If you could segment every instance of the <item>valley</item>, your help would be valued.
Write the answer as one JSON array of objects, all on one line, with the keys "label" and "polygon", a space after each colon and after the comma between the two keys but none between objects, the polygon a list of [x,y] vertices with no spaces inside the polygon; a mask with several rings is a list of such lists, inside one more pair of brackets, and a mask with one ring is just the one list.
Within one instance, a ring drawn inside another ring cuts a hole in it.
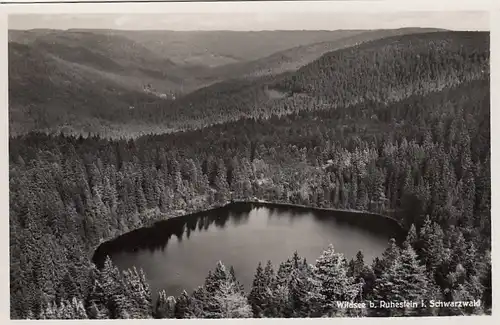
[{"label": "valley", "polygon": [[[96,134],[107,137],[138,136],[145,133],[160,133],[196,127],[215,122],[200,120],[198,105],[207,106],[206,112],[212,112],[212,105],[222,106],[216,110],[225,110],[227,96],[236,96],[235,103],[245,116],[269,111],[264,107],[255,107],[267,104],[269,91],[263,92],[263,85],[273,82],[311,62],[328,52],[395,35],[408,35],[433,32],[438,30],[416,28],[384,31],[287,32],[283,31],[255,33],[217,32],[182,33],[150,31],[146,32],[94,30],[70,30],[66,32],[51,30],[9,31],[9,56],[10,134],[21,134],[33,129],[49,133]],[[231,54],[245,57],[236,63],[228,62],[215,66],[208,59],[197,64],[181,62],[176,59],[177,55],[187,58],[206,51],[216,56],[226,55],[234,46],[236,39],[253,48],[254,54]],[[224,122],[226,117],[220,117],[216,122]],[[119,132],[120,128],[129,130],[125,132]]]}]

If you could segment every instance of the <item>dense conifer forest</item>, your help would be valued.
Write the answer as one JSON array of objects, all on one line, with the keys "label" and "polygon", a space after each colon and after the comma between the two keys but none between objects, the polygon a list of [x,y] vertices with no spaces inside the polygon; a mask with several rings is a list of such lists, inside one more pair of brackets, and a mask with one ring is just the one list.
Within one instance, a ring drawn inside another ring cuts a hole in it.
[{"label": "dense conifer forest", "polygon": [[[200,94],[193,110],[162,110],[159,114],[180,125],[186,121],[204,128],[160,135],[149,135],[134,139],[110,140],[96,135],[82,136],[50,135],[35,132],[10,138],[10,246],[11,318],[52,319],[151,318],[209,318],[458,315],[491,313],[490,113],[489,46],[485,33],[446,33],[446,37],[435,32],[429,36],[417,36],[398,42],[392,39],[373,49],[369,44],[330,53],[295,73],[266,79],[266,92],[273,90],[286,96],[267,101],[257,109],[254,96],[234,97],[235,84],[207,97]],[[255,278],[249,293],[238,283],[238,271],[220,261],[208,275],[203,286],[174,298],[167,292],[151,292],[143,270],[121,271],[108,259],[101,269],[91,263],[92,255],[98,244],[134,229],[165,219],[225,204],[234,199],[266,201],[373,212],[395,216],[409,234],[402,245],[390,240],[386,252],[372,263],[365,262],[362,251],[350,262],[330,245],[316,261],[305,261],[298,251],[283,263],[266,261],[256,266]],[[426,301],[426,308],[352,308],[353,304],[386,301],[422,301]],[[481,305],[432,307],[431,301],[479,301]],[[237,91],[253,95],[252,85]],[[239,107],[253,108],[243,115]],[[200,91],[208,96],[209,87]],[[154,306],[152,296],[159,297]],[[343,301],[351,306],[336,304]]]},{"label": "dense conifer forest", "polygon": [[364,102],[388,103],[400,100],[412,95],[439,91],[468,81],[482,79],[489,70],[489,34],[480,32],[435,32],[429,33],[390,37],[327,53],[318,59],[294,72],[271,76],[265,76],[256,80],[229,80],[201,89],[170,103],[159,107],[152,105],[143,110],[130,112],[134,119],[161,121],[170,127],[176,129],[203,127],[216,123],[237,120],[242,117],[267,118],[274,115],[285,115],[304,110],[331,110],[337,108],[345,108]]}]

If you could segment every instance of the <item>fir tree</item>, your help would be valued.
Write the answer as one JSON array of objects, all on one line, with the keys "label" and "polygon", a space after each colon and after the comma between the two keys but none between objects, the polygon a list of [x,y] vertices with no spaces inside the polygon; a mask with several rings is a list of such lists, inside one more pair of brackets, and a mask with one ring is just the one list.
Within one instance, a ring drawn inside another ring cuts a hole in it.
[{"label": "fir tree", "polygon": [[171,296],[167,296],[165,291],[163,290],[158,293],[158,295],[154,315],[155,318],[174,318],[175,314],[175,310],[177,302],[176,302],[175,298]]},{"label": "fir tree", "polygon": [[185,290],[181,293],[181,294],[176,300],[176,302],[174,310],[174,317],[178,319],[189,318],[190,301],[191,299]]},{"label": "fir tree", "polygon": [[410,245],[414,248],[416,248],[416,243],[417,245],[418,238],[415,226],[416,225],[412,224],[409,231],[408,232],[404,245]]},{"label": "fir tree", "polygon": [[324,297],[321,293],[322,288],[321,283],[318,279],[315,278],[314,267],[308,265],[303,267],[294,269],[291,276],[291,280],[289,284],[289,296],[291,308],[293,309],[293,317],[321,317],[323,313],[322,303],[324,302]]},{"label": "fir tree", "polygon": [[264,274],[264,270],[260,262],[259,262],[248,298],[249,303],[252,308],[253,313],[255,318],[259,318],[263,316],[265,310],[270,307],[268,305],[269,301],[268,294],[269,287]]},{"label": "fir tree", "polygon": [[329,314],[337,312],[337,307],[336,302],[341,301],[352,301],[358,295],[358,289],[354,283],[354,279],[348,276],[348,267],[342,254],[335,252],[333,245],[330,245],[317,260],[314,271],[316,277],[320,283],[321,288],[320,293],[323,297],[322,306],[324,313]]},{"label": "fir tree", "polygon": [[349,271],[348,275],[354,278],[355,279],[357,279],[362,276],[362,272],[363,272],[365,266],[363,253],[360,250],[356,255],[356,259],[352,259],[349,264]]},{"label": "fir tree", "polygon": [[222,283],[220,287],[217,291],[214,298],[216,303],[218,306],[218,310],[214,316],[214,318],[248,318],[252,317],[252,310],[249,304],[247,299],[241,292],[237,284],[233,281],[227,281]]},{"label": "fir tree", "polygon": [[[402,302],[406,301],[415,302],[419,302],[425,299],[428,288],[428,280],[425,273],[425,268],[419,264],[416,254],[411,246],[407,246],[401,253],[401,255],[396,259],[392,263],[375,282],[374,291],[375,304],[379,304],[382,302]],[[386,316],[395,316],[402,315],[407,316],[418,315],[422,306],[415,308],[411,307],[382,309],[379,311]]]},{"label": "fir tree", "polygon": [[204,288],[206,293],[204,301],[204,312],[207,318],[244,318],[252,316],[252,310],[247,299],[244,295],[239,284],[235,280],[235,278],[227,268],[219,261],[213,273],[210,273],[205,282]]}]

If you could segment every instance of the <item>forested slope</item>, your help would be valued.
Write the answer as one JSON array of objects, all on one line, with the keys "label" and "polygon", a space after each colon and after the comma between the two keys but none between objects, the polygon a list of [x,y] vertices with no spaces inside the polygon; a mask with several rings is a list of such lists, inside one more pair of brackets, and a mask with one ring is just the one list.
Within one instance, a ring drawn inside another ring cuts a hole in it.
[{"label": "forested slope", "polygon": [[[460,86],[450,82],[441,87],[407,95],[403,101],[392,102],[373,96],[350,106],[338,106],[334,109],[311,110],[259,120],[250,118],[193,131],[128,140],[110,141],[95,137],[79,138],[34,134],[10,139],[11,317],[80,318],[173,317],[272,317],[346,315],[331,306],[331,301],[344,298],[356,302],[368,300],[394,300],[397,293],[403,299],[482,300],[482,307],[427,309],[397,311],[409,315],[483,313],[491,307],[490,122],[489,75],[479,73],[485,51],[469,62],[479,45],[473,39],[469,45],[455,47],[457,55],[451,53],[437,62],[447,62],[446,71],[469,71]],[[298,257],[282,264],[278,269],[267,268],[265,279],[257,269],[256,281],[248,298],[235,281],[234,274],[220,264],[208,278],[205,286],[174,299],[161,292],[159,308],[152,306],[148,286],[140,271],[122,275],[109,263],[100,271],[91,268],[89,257],[99,242],[156,220],[224,203],[232,198],[245,199],[254,197],[267,200],[395,214],[409,230],[409,244],[400,249],[392,243],[385,254],[371,266],[361,263],[362,256],[348,265],[333,249],[328,249],[314,266],[298,263]],[[329,79],[302,90],[328,99]],[[282,83],[283,88],[317,80],[313,74],[304,74],[303,79],[291,79],[294,84]],[[332,274],[328,265],[337,265],[338,290],[331,291]],[[368,83],[358,80],[352,84],[367,92]],[[262,297],[262,282],[273,290]],[[388,311],[366,311],[370,315],[388,315]],[[399,283],[392,291],[385,291],[387,283]],[[359,292],[361,277],[366,285]]]},{"label": "forested slope", "polygon": [[212,77],[218,77],[224,79],[238,77],[257,77],[265,75],[278,74],[289,71],[294,71],[307,64],[317,59],[326,53],[345,48],[355,46],[362,43],[399,35],[405,35],[434,32],[441,31],[437,29],[425,28],[402,28],[400,29],[360,31],[342,34],[338,39],[298,46],[274,53],[268,56],[256,59],[249,62],[240,62],[216,67],[206,72]]},{"label": "forested slope", "polygon": [[[222,80],[209,68],[215,60],[222,64],[256,59],[290,47],[321,41],[332,41],[362,31],[260,32],[193,32],[147,31],[77,30],[56,30],[37,29],[24,31],[9,29],[9,94],[10,134],[21,134],[33,129],[49,132],[63,131],[67,133],[82,134],[92,133],[115,137],[140,135],[144,131],[159,133],[170,131],[155,123],[157,107],[166,106],[164,98],[171,99]],[[147,110],[146,116],[152,116],[147,125],[136,111],[142,112],[146,107],[155,108]]]},{"label": "forested slope", "polygon": [[[16,36],[9,45],[9,114],[11,134],[20,134],[32,129],[51,133],[92,134],[115,138],[134,137],[147,133],[161,133],[202,127],[246,117],[266,118],[274,114],[283,115],[302,110],[334,109],[366,101],[384,102],[401,100],[414,93],[424,94],[471,80],[477,80],[488,74],[489,34],[481,32],[434,32],[382,37],[381,31],[375,33],[380,39],[349,47],[349,40],[373,37],[355,33],[348,38],[346,48],[330,52],[298,70],[250,79],[239,79],[238,67],[234,73],[227,73],[223,76],[230,79],[202,88],[172,101],[161,97],[182,88],[186,92],[218,79],[199,67],[180,66],[162,57],[145,45],[124,36],[75,31],[68,34],[46,32],[33,38]],[[244,70],[260,69],[260,65],[249,64]],[[341,43],[344,33],[331,38]],[[274,64],[271,56],[265,64]]]},{"label": "forested slope", "polygon": [[134,41],[156,53],[161,53],[177,64],[185,66],[217,67],[237,62],[242,63],[256,60],[293,47],[328,41],[335,41],[342,38],[363,33],[363,30],[337,30],[333,31],[323,30],[289,30],[235,31],[226,30],[214,31],[176,31],[154,30],[128,31],[124,30],[96,30],[92,32],[108,35],[117,35],[125,37]]},{"label": "forested slope", "polygon": [[[152,103],[166,102],[166,100],[153,93],[144,91],[143,86],[162,77],[170,68],[164,67],[154,71],[147,69],[145,64],[140,68],[131,64],[132,60],[118,59],[107,53],[101,53],[97,47],[76,47],[61,43],[47,42],[32,44],[9,43],[9,117],[11,134],[25,133],[30,130],[63,130],[65,126],[72,131],[97,133],[112,123],[124,125],[133,118],[132,109],[141,109]],[[156,62],[157,66],[161,67],[160,62]],[[152,77],[146,75],[157,73]],[[163,85],[169,81],[162,80]]]},{"label": "forested slope", "polygon": [[148,111],[151,117],[174,129],[200,127],[222,122],[236,120],[242,117],[268,117],[275,114],[282,115],[304,110],[330,110],[369,101],[387,103],[401,100],[413,94],[425,94],[461,84],[468,81],[481,79],[489,74],[489,34],[481,32],[434,32],[390,37],[331,52],[295,72],[290,72],[275,76],[266,76],[252,81],[246,80],[229,80],[196,91],[168,105]]}]

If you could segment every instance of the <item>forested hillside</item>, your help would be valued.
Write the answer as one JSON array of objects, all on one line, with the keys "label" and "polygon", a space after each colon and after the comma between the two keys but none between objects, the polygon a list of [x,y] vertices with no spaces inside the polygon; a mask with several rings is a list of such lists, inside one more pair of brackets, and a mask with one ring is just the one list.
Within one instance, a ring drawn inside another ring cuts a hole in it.
[{"label": "forested hillside", "polygon": [[[152,43],[154,32],[148,41],[131,40],[124,35],[72,31],[68,35],[46,31],[35,37],[14,37],[9,45],[9,117],[11,135],[21,134],[33,129],[49,133],[92,134],[113,138],[134,137],[147,133],[162,133],[199,127],[236,120],[242,117],[268,117],[274,114],[283,115],[302,110],[333,109],[367,101],[385,102],[403,99],[414,93],[423,94],[459,84],[466,81],[480,79],[488,73],[489,34],[480,32],[431,32],[385,37],[384,31],[331,36],[331,49],[342,48],[325,54],[315,61],[295,71],[280,68],[279,53],[252,63],[222,67],[223,76],[205,67],[180,65],[162,57]],[[286,72],[277,75],[273,73],[250,79],[240,78],[242,74],[259,74],[263,67]],[[295,67],[302,52],[293,53],[291,63]],[[180,98],[176,92],[188,92],[194,89],[199,89]],[[400,29],[401,34],[413,32]],[[107,46],[107,40],[114,40]],[[172,94],[177,100],[170,100]],[[364,43],[354,46],[359,41]]]},{"label": "forested hillside", "polygon": [[92,32],[107,35],[116,35],[125,37],[134,41],[156,53],[162,53],[177,64],[185,66],[218,67],[233,63],[242,63],[266,57],[274,53],[298,46],[328,41],[335,41],[347,37],[363,33],[363,30],[354,30],[316,31],[312,30],[238,31],[223,30],[219,31],[180,31],[150,30],[133,31],[113,30],[96,30]]},{"label": "forested hillside", "polygon": [[[244,32],[200,32],[81,30],[56,30],[37,29],[33,30],[9,30],[9,81],[10,131],[12,135],[22,134],[34,129],[46,132],[63,132],[71,134],[100,134],[108,137],[137,136],[144,132],[164,133],[170,131],[154,121],[158,107],[165,107],[168,101],[221,80],[220,76],[210,68],[215,65],[237,62],[241,63],[267,56],[277,51],[321,41],[333,41],[346,36],[359,34],[363,31],[320,31],[288,32],[284,31]],[[145,110],[151,118],[146,122],[141,119],[142,114],[137,113]]]},{"label": "forested hillside", "polygon": [[302,45],[274,53],[268,56],[247,62],[241,62],[219,66],[209,70],[208,72],[211,77],[218,77],[222,79],[233,78],[237,76],[244,77],[255,77],[274,74],[274,75],[289,71],[294,71],[307,64],[317,59],[325,53],[357,45],[362,43],[399,35],[405,35],[434,32],[441,31],[437,29],[425,28],[402,28],[400,29],[381,30],[350,32],[345,31],[339,39],[324,41],[312,44]]},{"label": "forested hillside", "polygon": [[[436,33],[429,36],[379,41],[376,51],[370,44],[330,54],[293,74],[268,84],[281,91],[295,93],[288,100],[267,102],[261,115],[278,114],[266,119],[256,119],[255,109],[239,104],[255,102],[254,90],[241,89],[248,97],[242,99],[217,93],[183,111],[176,107],[163,111],[164,117],[186,122],[195,118],[200,125],[235,119],[247,112],[251,117],[200,129],[172,134],[146,136],[135,140],[111,141],[97,137],[49,136],[35,133],[10,139],[11,318],[128,318],[175,317],[180,318],[340,316],[353,313],[331,305],[337,299],[355,302],[433,299],[448,301],[482,299],[480,307],[425,309],[363,310],[369,316],[481,314],[491,309],[490,120],[488,34]],[[408,230],[408,240],[401,248],[391,242],[385,254],[368,266],[361,255],[350,263],[330,247],[316,262],[305,263],[296,255],[276,268],[259,266],[251,292],[243,292],[237,281],[237,272],[220,264],[209,275],[204,286],[171,299],[167,293],[150,292],[145,275],[135,270],[122,274],[109,261],[101,271],[91,266],[90,258],[98,243],[158,220],[226,203],[231,199],[255,199],[395,214]],[[298,107],[298,98],[308,98],[303,103],[324,102],[325,106]],[[159,296],[159,306],[151,306],[151,295]],[[233,92],[240,86],[227,84]]]},{"label": "forested hillside", "polygon": [[228,80],[196,91],[168,105],[146,111],[152,120],[161,121],[173,129],[198,127],[235,120],[244,117],[254,117],[258,118],[288,114],[303,110],[332,110],[342,107],[347,107],[364,102],[388,103],[404,99],[414,94],[426,94],[459,85],[464,82],[481,79],[489,75],[489,34],[480,32],[434,32],[390,37],[331,52],[295,72],[290,72],[275,76],[267,76],[254,80]]},{"label": "forested hillside", "polygon": [[[194,78],[188,76],[191,72],[125,38],[116,37],[110,38],[89,33],[75,33],[47,32],[39,35],[32,31],[23,32],[14,39],[20,42],[9,41],[9,117],[11,134],[18,134],[33,130],[64,130],[95,133],[114,124],[122,125],[131,122],[130,110],[142,108],[153,103],[165,102],[180,89],[182,81],[188,89]],[[31,40],[32,33],[38,36]]]}]

